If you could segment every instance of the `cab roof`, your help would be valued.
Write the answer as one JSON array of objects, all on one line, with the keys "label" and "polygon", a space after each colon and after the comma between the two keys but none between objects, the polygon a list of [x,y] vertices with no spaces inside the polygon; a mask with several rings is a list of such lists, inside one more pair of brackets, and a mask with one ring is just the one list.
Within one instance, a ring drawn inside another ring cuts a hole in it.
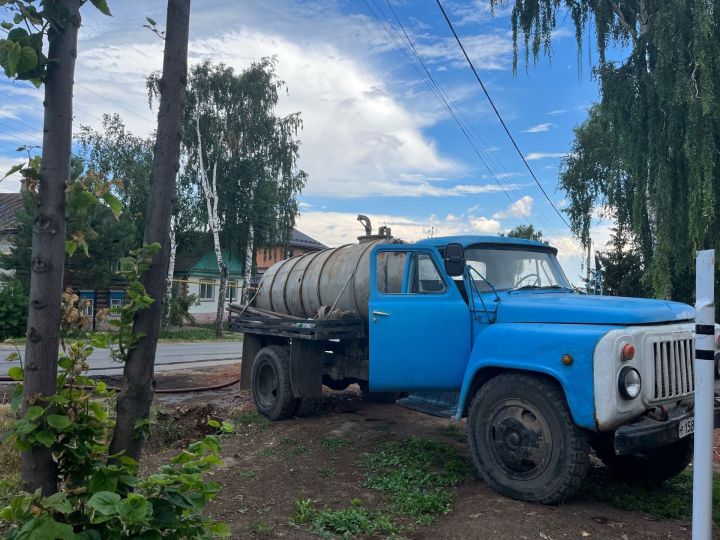
[{"label": "cab roof", "polygon": [[478,244],[494,244],[500,246],[524,246],[536,248],[542,248],[557,253],[557,249],[542,242],[522,238],[518,238],[499,236],[477,235],[456,235],[450,236],[429,238],[417,241],[416,245],[430,245],[437,248],[441,248],[450,243],[459,243],[465,248]]}]

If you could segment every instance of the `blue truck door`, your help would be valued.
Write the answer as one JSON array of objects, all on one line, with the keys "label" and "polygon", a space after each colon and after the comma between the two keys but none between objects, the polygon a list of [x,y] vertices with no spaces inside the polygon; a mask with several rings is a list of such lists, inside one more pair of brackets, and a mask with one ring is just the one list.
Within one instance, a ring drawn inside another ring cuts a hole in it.
[{"label": "blue truck door", "polygon": [[471,328],[469,309],[453,281],[445,275],[438,253],[432,249],[397,245],[386,245],[375,248],[371,257],[370,280],[369,346],[369,385],[371,391],[455,390],[460,388],[470,352]]}]

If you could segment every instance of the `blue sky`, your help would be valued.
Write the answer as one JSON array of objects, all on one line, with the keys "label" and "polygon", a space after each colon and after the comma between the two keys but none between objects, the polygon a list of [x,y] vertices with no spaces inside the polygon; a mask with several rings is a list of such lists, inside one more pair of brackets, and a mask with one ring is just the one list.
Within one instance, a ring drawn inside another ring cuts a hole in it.
[{"label": "blue sky", "polygon": [[[224,62],[240,70],[262,56],[277,55],[279,76],[287,82],[288,93],[281,98],[279,113],[302,112],[304,122],[300,165],[309,175],[297,228],[331,246],[352,241],[363,230],[354,218],[359,212],[371,216],[375,226],[387,223],[398,237],[413,241],[428,236],[461,233],[495,234],[530,221],[558,247],[569,277],[578,280],[580,255],[577,243],[533,181],[492,112],[433,0],[390,0],[421,57],[475,137],[490,170],[481,161],[456,124],[390,37],[394,36],[402,45],[404,38],[385,0],[272,0],[192,0],[190,62],[198,62],[206,58]],[[597,83],[590,79],[590,66],[586,52],[580,74],[574,31],[569,20],[557,30],[552,57],[512,75],[512,44],[508,11],[501,6],[492,17],[487,0],[445,0],[447,10],[504,119],[545,190],[559,209],[566,204],[557,186],[561,158],[570,148],[573,127],[584,119],[587,106],[597,99]],[[118,112],[135,133],[150,134],[156,114],[148,108],[144,84],[145,75],[162,67],[162,42],[142,26],[147,14],[164,26],[164,1],[109,0],[114,18],[104,17],[85,5],[76,65],[75,130],[84,125],[98,127],[101,114]],[[0,85],[0,168],[6,169],[17,161],[12,150],[19,144],[40,144],[43,94],[27,84],[2,81]],[[598,222],[594,242],[601,247],[607,238],[608,222]],[[18,190],[16,178],[0,182],[0,191]],[[376,20],[367,5],[382,19]],[[500,181],[508,194],[497,188]]]}]

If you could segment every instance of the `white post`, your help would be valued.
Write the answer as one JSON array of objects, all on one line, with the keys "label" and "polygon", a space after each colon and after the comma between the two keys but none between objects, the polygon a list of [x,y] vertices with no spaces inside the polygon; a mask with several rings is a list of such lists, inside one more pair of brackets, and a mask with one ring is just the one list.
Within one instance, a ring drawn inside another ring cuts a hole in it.
[{"label": "white post", "polygon": [[712,489],[713,471],[712,462],[713,444],[715,351],[714,324],[715,309],[714,302],[714,284],[715,250],[697,252],[696,267],[696,333],[695,342],[696,346],[695,365],[695,427],[694,442],[692,540],[710,540],[712,533]]}]

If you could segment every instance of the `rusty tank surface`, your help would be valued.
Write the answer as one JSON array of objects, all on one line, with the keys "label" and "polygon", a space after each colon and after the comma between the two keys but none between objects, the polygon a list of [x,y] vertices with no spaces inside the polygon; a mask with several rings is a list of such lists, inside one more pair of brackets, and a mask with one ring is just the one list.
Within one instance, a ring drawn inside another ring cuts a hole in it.
[{"label": "rusty tank surface", "polygon": [[[358,237],[359,243],[345,245],[286,259],[271,266],[262,277],[255,300],[255,307],[298,317],[309,318],[315,317],[321,307],[333,307],[338,310],[354,312],[367,320],[368,317],[370,263],[370,254],[374,246],[381,243],[403,243],[393,238],[389,227],[380,227],[377,234],[372,234],[371,220],[360,214],[357,219],[365,225],[365,235]],[[393,269],[382,268],[388,276],[398,276],[401,281],[403,268]]]}]

